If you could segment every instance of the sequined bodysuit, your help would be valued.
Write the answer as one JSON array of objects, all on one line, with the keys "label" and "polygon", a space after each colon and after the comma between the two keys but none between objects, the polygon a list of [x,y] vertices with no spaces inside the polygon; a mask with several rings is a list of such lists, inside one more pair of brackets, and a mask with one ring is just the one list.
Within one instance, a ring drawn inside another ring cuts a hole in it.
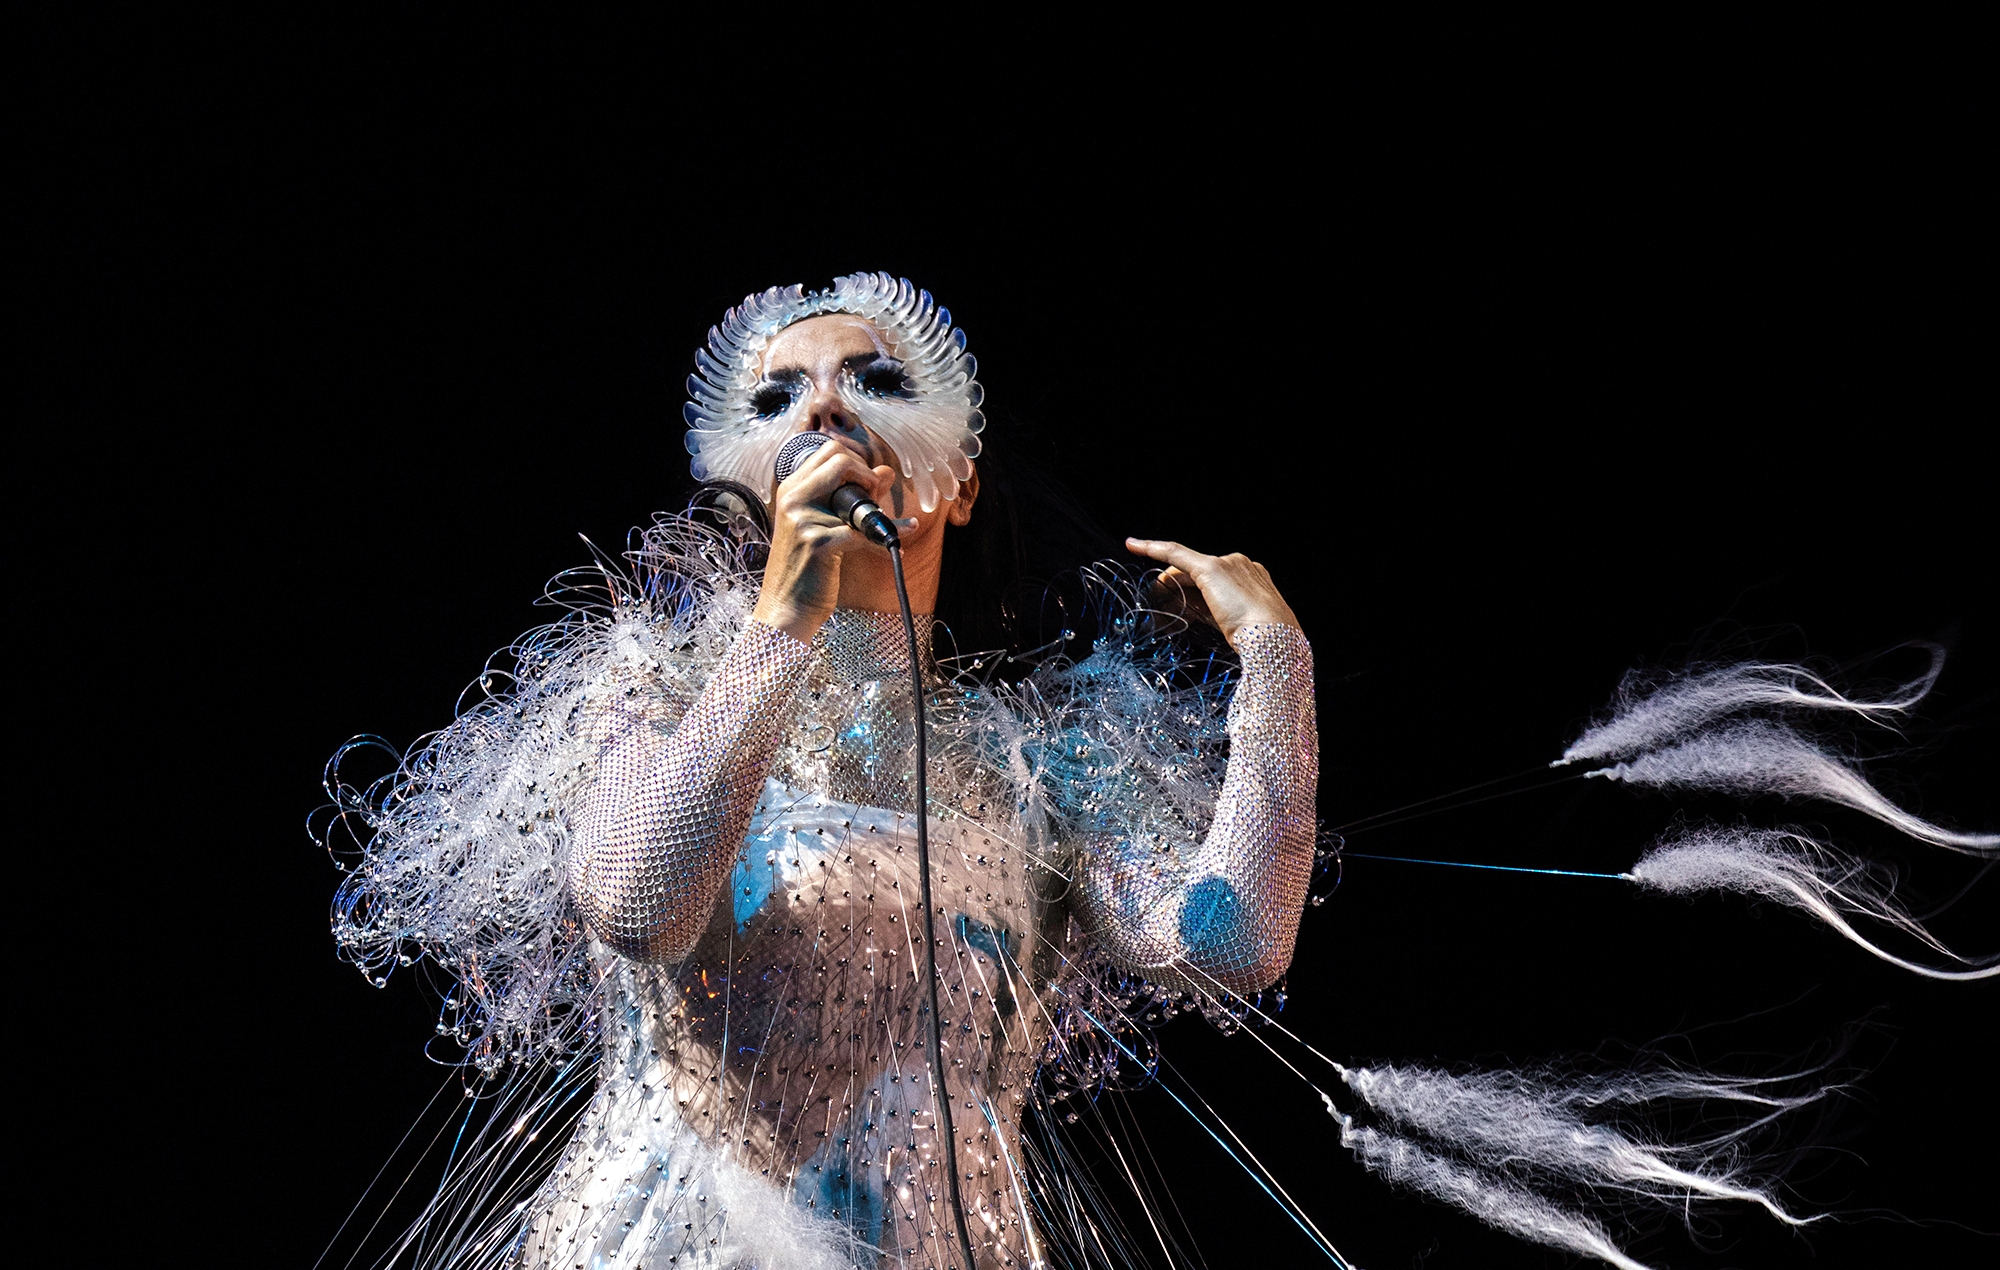
[{"label": "sequined bodysuit", "polygon": [[[931,842],[943,1047],[957,1149],[940,1152],[930,1085],[911,771],[913,735],[907,646],[898,615],[838,610],[811,647],[751,621],[693,703],[679,716],[641,680],[609,693],[586,733],[600,757],[570,855],[570,889],[592,932],[608,996],[598,1094],[556,1170],[521,1252],[528,1266],[652,1266],[698,1250],[677,1170],[689,1136],[726,1148],[736,1164],[853,1232],[862,1260],[900,1268],[958,1264],[943,1167],[957,1167],[981,1267],[1036,1265],[1041,1259],[1019,1164],[1019,1125],[1069,967],[1092,945],[1117,964],[1166,985],[1250,992],[1266,987],[1288,964],[1312,863],[1316,761],[1310,649],[1296,628],[1262,624],[1238,632],[1243,671],[1229,714],[1229,765],[1204,836],[1184,847],[1123,834],[1053,831],[1024,763],[999,761],[932,773]],[[925,647],[929,712],[964,732],[980,696],[939,679]]]}]

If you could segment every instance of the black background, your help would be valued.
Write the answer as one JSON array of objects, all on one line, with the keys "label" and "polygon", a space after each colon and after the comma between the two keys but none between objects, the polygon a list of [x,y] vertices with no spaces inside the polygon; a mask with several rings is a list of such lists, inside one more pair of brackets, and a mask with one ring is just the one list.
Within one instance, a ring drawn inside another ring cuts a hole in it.
[{"label": "black background", "polygon": [[[104,717],[139,730],[142,758],[87,798],[132,802],[107,841],[92,800],[64,825],[76,859],[132,882],[145,1026],[166,1042],[143,1079],[154,1195],[202,1264],[310,1265],[446,1074],[420,1055],[435,1005],[405,979],[378,993],[335,959],[323,916],[337,876],[303,833],[325,756],[356,731],[407,743],[441,723],[488,653],[537,620],[541,581],[685,496],[679,388],[706,328],[749,289],[884,268],[932,289],[969,331],[995,422],[1072,485],[1106,527],[1267,562],[1317,648],[1324,818],[1335,825],[1552,759],[1631,666],[1751,652],[1824,658],[1858,684],[1913,668],[1906,639],[1948,644],[1946,672],[1908,735],[1853,738],[1903,805],[1958,825],[1993,829],[2000,651],[1992,600],[1990,337],[1973,297],[1989,292],[1973,173],[1952,123],[1966,105],[1947,74],[1878,82],[1853,53],[1786,82],[1716,70],[1462,80],[1409,52],[1392,68],[1291,68],[1274,94],[1189,85],[1144,96],[1124,63],[1039,76],[970,68],[948,96],[907,75],[850,101],[822,85],[790,95],[754,76],[707,94],[672,92],[645,53],[563,83],[438,42],[436,64],[329,51],[306,39],[61,101],[38,121],[63,209],[36,242],[57,283],[45,325],[84,368],[48,397],[45,484],[61,501],[31,532],[64,560],[49,615],[84,613],[95,696],[70,741],[101,746]],[[1993,1256],[1992,1184],[1994,987],[1918,981],[1784,911],[1641,896],[1621,883],[1351,861],[1338,895],[1306,917],[1283,1021],[1333,1057],[1498,1065],[1678,1036],[1716,1066],[1768,1070],[1846,1036],[1864,1077],[1832,1113],[1801,1126],[1800,1207],[1836,1215],[1801,1237],[1752,1212],[1716,1214],[1697,1248],[1669,1221],[1634,1246],[1653,1265],[1970,1264]],[[1178,1022],[1165,1047],[1354,1262],[1379,1268],[1564,1264],[1366,1176],[1339,1148],[1318,1099],[1245,1040]],[[1580,782],[1354,836],[1355,851],[1617,872],[1677,814],[1804,823],[1907,868],[1918,893],[1943,898],[1971,875],[1964,864],[1822,807],[1685,805]],[[1208,1266],[1312,1264],[1312,1248],[1166,1099],[1141,1091],[1130,1104]],[[1935,923],[1950,943],[1980,952],[1997,944],[1990,883]]]}]

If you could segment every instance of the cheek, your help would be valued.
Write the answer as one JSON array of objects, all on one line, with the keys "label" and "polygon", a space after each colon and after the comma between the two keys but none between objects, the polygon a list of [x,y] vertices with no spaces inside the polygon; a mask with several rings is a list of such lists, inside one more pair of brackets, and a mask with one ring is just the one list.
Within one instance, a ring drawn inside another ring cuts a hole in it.
[{"label": "cheek", "polygon": [[942,501],[931,513],[922,512],[913,481],[901,477],[890,490],[891,513],[895,518],[916,517],[919,523],[917,527],[903,534],[906,541],[920,540],[941,532],[954,504]]},{"label": "cheek", "polygon": [[865,429],[868,451],[868,461],[871,466],[888,466],[900,473],[902,469],[900,460],[892,447],[872,431]]}]

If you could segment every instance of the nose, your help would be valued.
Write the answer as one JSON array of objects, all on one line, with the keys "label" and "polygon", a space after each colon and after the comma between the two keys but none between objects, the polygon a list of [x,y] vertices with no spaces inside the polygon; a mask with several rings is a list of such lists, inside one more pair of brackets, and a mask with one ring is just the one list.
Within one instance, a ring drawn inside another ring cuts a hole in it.
[{"label": "nose", "polygon": [[811,382],[810,394],[806,402],[802,431],[816,431],[838,436],[853,435],[859,426],[849,413],[838,391],[834,376],[814,376]]}]

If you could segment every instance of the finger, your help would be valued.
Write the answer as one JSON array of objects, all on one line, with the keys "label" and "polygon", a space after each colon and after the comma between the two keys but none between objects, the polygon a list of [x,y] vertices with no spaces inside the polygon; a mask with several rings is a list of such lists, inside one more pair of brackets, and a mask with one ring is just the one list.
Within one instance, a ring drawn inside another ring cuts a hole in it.
[{"label": "finger", "polygon": [[[855,485],[867,492],[870,499],[880,505],[886,505],[898,479],[897,469],[886,465],[868,466],[866,459],[849,450],[827,458],[825,472],[816,469],[808,484],[800,488],[811,491],[809,495],[814,501],[822,501],[843,485]],[[834,450],[834,446],[825,446],[821,452]]]},{"label": "finger", "polygon": [[[866,478],[852,482],[868,492],[869,499],[885,510],[893,506],[891,495],[899,478],[895,469],[885,465],[866,468],[864,459],[862,463],[866,473]],[[896,521],[900,525],[907,523],[908,527],[914,527],[916,523],[914,517]]]},{"label": "finger", "polygon": [[809,502],[821,503],[842,485],[853,484],[873,493],[882,484],[877,469],[870,468],[865,461],[844,446],[824,446],[807,460],[785,485],[785,493]]},{"label": "finger", "polygon": [[836,462],[844,456],[859,456],[860,451],[836,438],[807,451],[795,465],[791,477],[781,484],[781,488],[807,477],[830,463]]},{"label": "finger", "polygon": [[1126,542],[1127,548],[1135,553],[1172,565],[1192,576],[1198,568],[1214,563],[1214,558],[1195,551],[1177,542],[1164,540],[1151,540],[1128,538]]},{"label": "finger", "polygon": [[[892,495],[900,478],[896,469],[887,465],[879,465],[867,470],[867,479],[855,482],[868,491],[870,499],[887,514],[889,509],[895,506]],[[914,529],[919,521],[914,517],[892,518],[892,522],[902,529]]]}]

